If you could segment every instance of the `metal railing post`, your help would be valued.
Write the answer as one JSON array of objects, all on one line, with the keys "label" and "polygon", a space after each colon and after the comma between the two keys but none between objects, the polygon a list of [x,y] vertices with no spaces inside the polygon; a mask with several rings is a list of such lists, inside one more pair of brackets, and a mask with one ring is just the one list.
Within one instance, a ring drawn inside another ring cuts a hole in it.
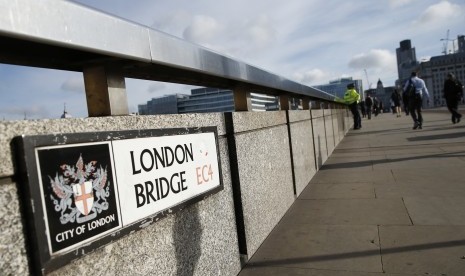
[{"label": "metal railing post", "polygon": [[120,115],[129,115],[128,107],[124,76],[116,71],[112,70],[104,66],[91,66],[93,67],[88,67],[83,70],[87,103],[89,117]]}]

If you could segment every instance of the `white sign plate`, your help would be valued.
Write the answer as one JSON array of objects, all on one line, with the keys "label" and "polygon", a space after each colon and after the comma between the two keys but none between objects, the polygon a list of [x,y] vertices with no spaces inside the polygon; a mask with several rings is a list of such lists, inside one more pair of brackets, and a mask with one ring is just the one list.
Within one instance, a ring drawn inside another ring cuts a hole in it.
[{"label": "white sign plate", "polygon": [[220,186],[217,152],[214,133],[200,133],[183,135],[154,137],[122,140],[112,142],[116,169],[116,175],[120,197],[120,207],[123,226],[128,225],[151,215],[161,212],[201,194]]}]

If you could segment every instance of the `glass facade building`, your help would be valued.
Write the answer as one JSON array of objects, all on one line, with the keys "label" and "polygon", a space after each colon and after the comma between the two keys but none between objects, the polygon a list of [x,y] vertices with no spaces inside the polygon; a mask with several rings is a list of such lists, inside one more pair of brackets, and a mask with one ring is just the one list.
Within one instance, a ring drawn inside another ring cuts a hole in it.
[{"label": "glass facade building", "polygon": [[[191,95],[175,94],[152,99],[145,104],[138,105],[139,114],[143,115],[166,114],[202,113],[213,112],[235,112],[233,91],[228,89],[212,88],[198,88],[191,90]],[[252,111],[264,111],[279,110],[279,97],[256,93],[251,93],[251,99]]]},{"label": "glass facade building", "polygon": [[335,80],[329,82],[329,84],[319,85],[313,86],[316,88],[331,94],[340,98],[343,98],[345,93],[347,90],[347,85],[351,83],[353,83],[355,86],[356,91],[364,98],[365,96],[363,91],[362,80],[355,80],[351,77],[347,78],[343,78]]}]

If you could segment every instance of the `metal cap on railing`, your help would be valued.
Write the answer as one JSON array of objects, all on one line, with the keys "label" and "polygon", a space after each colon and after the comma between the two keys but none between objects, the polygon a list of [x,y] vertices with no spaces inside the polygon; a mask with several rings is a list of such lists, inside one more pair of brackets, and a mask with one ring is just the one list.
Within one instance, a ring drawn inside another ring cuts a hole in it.
[{"label": "metal cap on railing", "polygon": [[[128,112],[124,77],[211,87],[228,88],[246,97],[252,91],[269,94],[300,98],[328,101],[337,101],[335,96],[314,88],[293,81],[238,60],[156,30],[68,1],[42,0],[18,0],[14,1],[0,0],[0,62],[10,64],[84,72],[84,77],[88,104],[89,116],[122,115]],[[244,101],[239,96],[238,101],[242,106]],[[244,110],[248,108],[239,106],[237,110]]]}]

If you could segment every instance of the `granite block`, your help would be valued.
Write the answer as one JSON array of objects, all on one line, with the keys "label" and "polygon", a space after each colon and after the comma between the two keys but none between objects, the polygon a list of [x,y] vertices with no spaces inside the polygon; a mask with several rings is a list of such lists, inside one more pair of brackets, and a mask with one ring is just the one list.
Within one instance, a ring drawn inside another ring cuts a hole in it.
[{"label": "granite block", "polygon": [[310,120],[306,121],[302,121],[297,123],[291,123],[291,140],[293,157],[294,167],[294,171],[296,190],[296,195],[298,196],[308,184],[316,172],[316,165],[313,144],[313,134]]},{"label": "granite block", "polygon": [[294,201],[294,194],[291,170],[289,141],[287,125],[275,127],[235,135],[237,150],[241,195],[247,246],[247,255],[251,257],[271,231],[280,220]]}]

